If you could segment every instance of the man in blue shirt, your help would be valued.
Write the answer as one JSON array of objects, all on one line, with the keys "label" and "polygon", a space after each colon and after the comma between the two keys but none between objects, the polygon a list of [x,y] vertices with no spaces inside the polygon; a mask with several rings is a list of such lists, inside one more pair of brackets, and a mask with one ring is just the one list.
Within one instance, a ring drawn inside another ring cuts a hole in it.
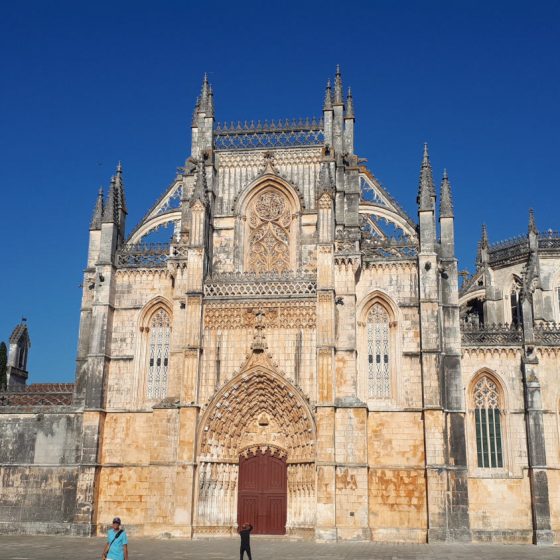
[{"label": "man in blue shirt", "polygon": [[112,523],[112,527],[107,534],[107,541],[102,556],[103,560],[128,560],[127,534],[121,527],[121,521],[119,517],[115,517]]}]

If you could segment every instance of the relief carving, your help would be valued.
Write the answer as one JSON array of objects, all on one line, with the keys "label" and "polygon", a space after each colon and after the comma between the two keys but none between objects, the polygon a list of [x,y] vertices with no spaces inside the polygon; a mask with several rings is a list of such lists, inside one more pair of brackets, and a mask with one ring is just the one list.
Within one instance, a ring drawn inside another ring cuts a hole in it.
[{"label": "relief carving", "polygon": [[245,303],[209,303],[205,306],[204,321],[205,328],[210,329],[228,330],[233,329],[253,329],[256,324],[256,312],[261,309],[264,313],[262,323],[266,329],[283,328],[297,328],[306,329],[316,327],[316,304],[312,301],[294,301],[290,302],[255,302],[255,306],[249,306]]},{"label": "relief carving", "polygon": [[290,237],[289,230],[292,220],[290,206],[285,196],[278,192],[269,190],[260,194],[252,204],[249,214],[249,226],[250,230],[249,241],[248,270],[255,273],[274,272],[285,272],[290,270]]}]

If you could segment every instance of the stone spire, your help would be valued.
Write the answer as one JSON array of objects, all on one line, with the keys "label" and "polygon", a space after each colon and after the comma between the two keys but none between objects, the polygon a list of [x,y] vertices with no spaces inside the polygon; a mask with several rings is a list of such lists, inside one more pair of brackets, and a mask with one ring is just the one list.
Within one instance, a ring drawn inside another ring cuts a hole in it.
[{"label": "stone spire", "polygon": [[432,209],[435,198],[435,188],[433,182],[432,170],[429,158],[428,147],[427,143],[425,143],[420,175],[418,196],[417,201],[420,210],[428,210]]},{"label": "stone spire", "polygon": [[329,79],[326,86],[324,103],[323,108],[324,111],[328,110],[332,110],[332,97],[331,84],[330,79]]},{"label": "stone spire", "polygon": [[335,78],[334,91],[334,104],[343,104],[343,87],[341,74],[339,65],[337,65]]},{"label": "stone spire", "polygon": [[483,224],[482,227],[481,234],[480,247],[484,249],[488,249],[489,244],[488,240],[487,229],[486,224]]},{"label": "stone spire", "polygon": [[487,229],[485,224],[482,224],[481,238],[478,244],[476,261],[476,265],[477,269],[479,268],[487,261],[488,249],[489,244],[488,241]]},{"label": "stone spire", "polygon": [[117,223],[118,221],[117,215],[118,209],[119,204],[117,191],[115,181],[115,177],[112,177],[108,193],[107,200],[104,210],[102,223]]},{"label": "stone spire", "polygon": [[204,112],[208,116],[213,116],[214,110],[213,95],[213,91],[208,79],[207,73],[204,74],[203,83],[201,89],[201,93],[197,102],[197,112]]},{"label": "stone spire", "polygon": [[103,188],[104,187],[100,186],[96,202],[94,208],[94,210],[90,226],[90,230],[100,230],[103,217],[104,203],[104,197]]},{"label": "stone spire", "polygon": [[534,211],[531,207],[529,210],[529,216],[528,233],[533,234],[538,234],[538,231],[536,226],[534,214]]},{"label": "stone spire", "polygon": [[118,203],[118,207],[117,209],[127,215],[127,210],[126,203],[124,186],[122,168],[122,164],[120,160],[117,166],[115,178],[115,185],[117,193]]},{"label": "stone spire", "polygon": [[198,96],[196,102],[195,107],[193,112],[191,124],[192,126],[196,126],[197,124],[197,119],[200,108],[200,96]]},{"label": "stone spire", "polygon": [[207,116],[214,116],[214,98],[213,89],[211,85],[210,84],[209,89],[207,105]]},{"label": "stone spire", "polygon": [[447,171],[448,170],[444,169],[443,177],[441,185],[440,196],[440,217],[443,218],[448,217],[453,219],[453,207],[451,190],[451,186],[448,177]]},{"label": "stone spire", "polygon": [[351,90],[349,86],[346,102],[346,118],[355,118],[354,111],[353,98]]}]

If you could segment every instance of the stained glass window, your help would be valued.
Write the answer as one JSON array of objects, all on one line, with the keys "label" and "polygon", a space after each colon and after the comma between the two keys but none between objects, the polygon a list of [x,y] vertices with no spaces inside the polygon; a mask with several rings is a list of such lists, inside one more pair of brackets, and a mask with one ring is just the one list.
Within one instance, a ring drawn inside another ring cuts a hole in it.
[{"label": "stained glass window", "polygon": [[502,439],[500,404],[500,397],[498,388],[495,382],[485,375],[479,379],[474,388],[475,423],[476,431],[477,455],[477,461],[478,467],[485,468],[503,468]]},{"label": "stained glass window", "polygon": [[149,341],[149,354],[147,388],[147,398],[152,399],[163,398],[167,396],[167,391],[169,359],[170,321],[169,316],[163,309],[159,309],[153,316],[150,322]]},{"label": "stained glass window", "polygon": [[367,321],[368,361],[368,396],[371,398],[389,398],[391,394],[390,371],[390,350],[389,317],[388,313],[384,307],[379,303],[375,303],[368,314]]}]

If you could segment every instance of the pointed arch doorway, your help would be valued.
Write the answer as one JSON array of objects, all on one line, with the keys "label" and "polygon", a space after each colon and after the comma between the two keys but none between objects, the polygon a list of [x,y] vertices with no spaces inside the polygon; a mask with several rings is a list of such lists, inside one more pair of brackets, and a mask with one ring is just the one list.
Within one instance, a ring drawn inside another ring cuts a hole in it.
[{"label": "pointed arch doorway", "polygon": [[239,459],[238,510],[238,528],[247,522],[254,526],[253,534],[282,535],[286,533],[287,510],[287,480],[288,476],[286,459],[270,448],[257,448],[256,450],[241,455]]}]

